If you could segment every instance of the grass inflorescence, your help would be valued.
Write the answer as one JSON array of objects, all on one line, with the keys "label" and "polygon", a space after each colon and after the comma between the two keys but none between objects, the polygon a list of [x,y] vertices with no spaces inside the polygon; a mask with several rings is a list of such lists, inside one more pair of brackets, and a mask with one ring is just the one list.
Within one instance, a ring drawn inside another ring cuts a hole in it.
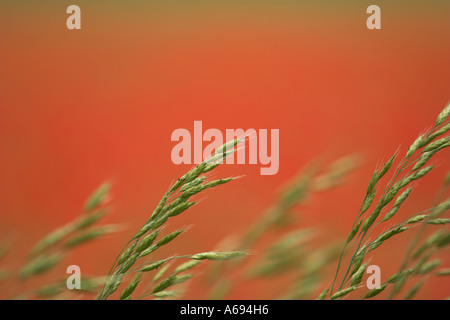
[{"label": "grass inflorescence", "polygon": [[[207,252],[190,255],[174,256],[162,260],[147,262],[137,267],[132,268],[138,261],[150,255],[155,251],[173,241],[185,231],[184,229],[177,230],[162,237],[159,237],[163,227],[168,220],[181,214],[196,203],[192,198],[206,190],[230,182],[236,178],[229,178],[213,180],[208,179],[207,173],[213,170],[230,155],[235,152],[242,139],[235,139],[218,148],[208,159],[196,166],[176,181],[166,192],[146,222],[129,241],[117,257],[111,269],[110,274],[102,290],[96,298],[105,300],[119,288],[125,276],[129,273],[138,272],[121,294],[121,299],[130,299],[131,295],[143,281],[141,274],[156,270],[161,267],[167,262],[174,259],[209,260],[223,260],[232,259],[244,256],[245,252],[240,251],[228,252]],[[167,295],[166,289],[190,279],[192,274],[179,274],[194,267],[198,264],[191,262],[190,263],[179,266],[173,273],[159,281],[154,279],[151,288],[147,288],[140,298],[150,297],[159,298]],[[164,276],[160,274],[160,279]]]},{"label": "grass inflorescence", "polygon": [[[342,250],[333,282],[329,294],[335,297],[335,286],[339,292],[352,289],[355,275],[359,276],[361,268],[369,253],[382,245],[387,241],[419,224],[423,226],[430,225],[446,225],[450,220],[437,216],[449,209],[449,200],[444,201],[437,206],[412,216],[400,223],[393,225],[370,241],[370,236],[376,227],[393,218],[410,196],[414,189],[413,182],[422,179],[435,167],[430,164],[432,157],[445,148],[450,147],[450,138],[448,134],[450,127],[449,115],[450,111],[450,104],[438,116],[432,129],[422,134],[411,144],[406,153],[394,170],[393,165],[399,153],[395,153],[379,170],[375,170],[370,180],[361,206]],[[409,256],[404,262],[399,270],[400,274],[396,276],[395,286],[399,287],[409,274],[404,272]],[[351,252],[352,254],[338,286],[337,281],[345,256]],[[364,298],[371,298],[385,290],[387,286],[393,281],[385,283],[381,288],[368,293]],[[389,182],[385,184],[384,188],[380,187],[382,178],[392,172]],[[418,269],[422,266],[416,266],[415,274],[427,274],[430,270]],[[427,250],[434,245],[428,240],[428,244],[422,251]],[[413,289],[419,291],[420,286]],[[411,299],[411,294],[406,296]]]},{"label": "grass inflorescence", "polygon": [[[440,192],[428,209],[402,216],[406,204],[416,192],[417,184],[434,170],[436,163],[435,158],[441,151],[450,146],[450,104],[438,116],[432,128],[422,134],[412,142],[403,156],[398,150],[382,165],[374,170],[363,193],[359,210],[347,235],[342,241],[312,245],[311,239],[317,239],[317,230],[297,225],[296,209],[313,195],[340,185],[349,172],[357,165],[356,156],[348,156],[338,160],[325,167],[314,163],[301,172],[282,192],[273,206],[268,209],[243,233],[228,238],[222,244],[227,250],[208,251],[190,254],[172,255],[163,259],[155,259],[155,252],[185,236],[188,227],[166,232],[167,222],[188,210],[198,202],[194,198],[210,189],[237,179],[232,177],[213,180],[210,173],[238,148],[244,138],[230,141],[218,148],[210,157],[175,181],[164,194],[151,214],[120,251],[106,276],[82,276],[81,290],[68,291],[65,279],[60,279],[10,297],[18,299],[56,299],[66,298],[76,293],[96,294],[97,299],[104,300],[114,296],[121,300],[140,299],[167,299],[181,297],[188,282],[194,277],[196,268],[206,260],[215,261],[207,273],[209,298],[223,299],[235,288],[252,280],[280,279],[289,275],[290,283],[272,296],[279,299],[301,299],[314,297],[318,300],[341,300],[358,296],[361,300],[386,296],[390,298],[414,299],[430,277],[448,277],[450,272],[442,258],[442,252],[450,247],[449,219],[450,199],[445,197],[450,187],[450,171],[446,176]],[[31,278],[37,278],[55,269],[73,249],[117,231],[119,226],[99,224],[109,211],[105,204],[109,200],[110,183],[105,183],[88,198],[79,217],[47,235],[30,250],[23,266],[16,271],[2,266],[0,270],[0,284],[11,282],[17,288]],[[370,290],[365,287],[363,281],[374,254],[406,233],[413,235],[397,272],[391,275],[376,288]],[[329,265],[335,262],[337,266],[332,280],[323,291],[323,282]],[[12,246],[10,241],[0,241],[0,262],[5,259]],[[255,259],[241,259],[254,251]]]},{"label": "grass inflorescence", "polygon": [[299,226],[296,209],[308,199],[314,195],[341,185],[345,178],[358,165],[358,156],[350,155],[341,158],[324,167],[316,162],[308,166],[297,175],[282,191],[274,205],[268,209],[241,235],[237,235],[230,244],[225,238],[222,245],[231,249],[242,250],[250,250],[258,253],[258,258],[242,266],[243,261],[231,261],[227,263],[212,265],[208,275],[208,280],[211,286],[209,298],[216,299],[223,299],[234,289],[253,279],[257,279],[269,281],[287,276],[295,277],[293,282],[281,293],[273,294],[273,298],[286,299],[298,299],[307,297],[318,288],[321,283],[324,269],[336,258],[338,253],[336,244],[328,244],[318,248],[311,246],[312,239],[317,238],[316,230]]},{"label": "grass inflorescence", "polygon": [[[16,272],[9,271],[5,274],[4,281],[8,281],[18,289],[30,278],[36,278],[42,275],[49,273],[57,267],[66,257],[71,251],[84,244],[117,231],[117,226],[113,225],[98,225],[108,212],[108,208],[105,205],[109,199],[110,183],[104,183],[90,196],[86,202],[82,212],[78,217],[69,223],[53,231],[36,243],[29,252],[23,266]],[[67,290],[66,280],[56,280],[54,283],[46,284],[40,287],[22,292],[16,295],[11,296],[15,299],[26,299],[35,297],[42,299],[48,299],[63,296],[71,295],[79,293],[96,293],[105,277],[98,277],[84,276],[81,280],[81,288],[77,290]],[[5,244],[0,251],[0,258],[7,253],[7,249],[11,244]]]}]

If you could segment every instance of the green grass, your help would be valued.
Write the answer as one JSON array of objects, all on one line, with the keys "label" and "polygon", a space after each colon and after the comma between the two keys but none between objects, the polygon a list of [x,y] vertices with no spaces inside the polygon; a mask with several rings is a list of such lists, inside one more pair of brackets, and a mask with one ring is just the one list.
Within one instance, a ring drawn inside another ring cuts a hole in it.
[{"label": "green grass", "polygon": [[[67,290],[64,278],[49,280],[48,275],[75,249],[86,243],[112,235],[120,230],[120,225],[103,225],[102,220],[109,212],[108,204],[110,184],[105,182],[86,202],[78,218],[47,235],[33,247],[19,270],[8,269],[5,260],[14,247],[11,241],[0,241],[0,282],[16,289],[1,293],[4,299],[74,299],[79,292],[96,295],[96,299],[155,299],[182,298],[184,293],[189,296],[186,284],[196,275],[195,269],[205,260],[213,261],[205,274],[210,299],[225,299],[231,291],[245,285],[255,279],[277,281],[288,275],[290,282],[272,294],[274,299],[369,299],[381,296],[386,299],[413,299],[432,277],[450,276],[449,268],[443,268],[441,259],[448,251],[450,244],[449,222],[450,198],[446,198],[450,187],[450,173],[445,176],[440,191],[430,203],[429,209],[420,212],[402,213],[403,220],[398,222],[398,217],[408,201],[417,194],[417,184],[433,172],[442,150],[450,146],[450,104],[438,116],[433,127],[414,140],[403,156],[398,150],[368,178],[367,188],[361,192],[362,203],[346,238],[327,243],[318,240],[321,230],[298,223],[296,209],[313,196],[322,196],[322,192],[342,185],[347,175],[358,167],[358,156],[352,155],[339,159],[328,166],[314,162],[301,171],[282,192],[273,206],[267,209],[247,230],[230,236],[223,244],[228,251],[211,251],[211,247],[200,253],[169,256],[163,259],[153,259],[157,250],[186,236],[188,228],[166,232],[167,222],[195,206],[197,195],[237,179],[232,177],[212,180],[210,172],[216,169],[224,159],[236,151],[243,140],[237,139],[224,144],[212,156],[183,175],[166,191],[152,213],[119,252],[107,276],[82,276],[82,290]],[[405,234],[413,234],[396,273],[387,277],[380,287],[369,291],[363,283],[367,268],[378,251]],[[34,289],[23,289],[31,279],[42,279],[45,274],[45,283],[37,284]],[[249,251],[253,256],[247,260]]]}]

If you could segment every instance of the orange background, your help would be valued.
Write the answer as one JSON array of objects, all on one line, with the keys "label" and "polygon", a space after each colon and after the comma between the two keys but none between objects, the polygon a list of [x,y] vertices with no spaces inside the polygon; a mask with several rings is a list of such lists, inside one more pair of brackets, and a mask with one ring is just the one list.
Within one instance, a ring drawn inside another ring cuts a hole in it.
[{"label": "orange background", "polygon": [[[171,182],[189,169],[188,165],[176,166],[170,160],[172,130],[179,128],[193,129],[193,120],[203,120],[203,129],[252,128],[280,129],[280,170],[276,176],[259,176],[259,166],[240,165],[224,166],[217,171],[217,176],[246,175],[243,179],[210,191],[201,203],[171,223],[171,227],[194,224],[194,228],[167,249],[166,253],[208,251],[227,235],[245,230],[275,198],[277,190],[303,166],[318,155],[330,160],[349,153],[360,152],[363,156],[363,164],[340,189],[311,198],[303,215],[304,223],[319,226],[328,240],[346,236],[363,197],[367,183],[376,165],[386,161],[400,144],[405,149],[422,130],[431,125],[450,97],[450,40],[449,3],[420,1],[377,1],[382,11],[382,29],[371,31],[366,28],[366,8],[372,2],[296,1],[94,1],[2,1],[0,10],[0,234],[14,239],[16,249],[10,263],[19,265],[31,245],[45,234],[77,216],[87,196],[105,180],[113,180],[113,211],[107,221],[124,224],[125,231],[87,245],[73,253],[68,264],[79,264],[83,272],[101,274],[107,272],[121,246],[147,218]],[[441,153],[440,167],[422,182],[407,208],[418,211],[428,208],[448,168],[448,152]],[[420,298],[442,298],[449,295],[449,281],[433,281],[421,291]],[[71,31],[66,28],[66,7],[71,4],[80,5],[82,14],[82,30]],[[400,251],[386,252],[378,263],[386,273],[395,272]],[[246,287],[234,293],[233,298],[265,298],[267,291]],[[196,284],[189,298],[202,298],[201,285]]]}]

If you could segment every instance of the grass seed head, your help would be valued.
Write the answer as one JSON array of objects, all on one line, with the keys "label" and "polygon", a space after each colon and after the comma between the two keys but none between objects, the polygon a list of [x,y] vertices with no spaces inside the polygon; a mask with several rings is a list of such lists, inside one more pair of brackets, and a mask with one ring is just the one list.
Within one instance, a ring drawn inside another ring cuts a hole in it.
[{"label": "grass seed head", "polygon": [[159,234],[160,232],[160,230],[155,230],[150,234],[145,237],[139,242],[135,251],[137,252],[141,252],[145,250],[152,245],[155,240]]},{"label": "grass seed head", "polygon": [[152,281],[154,283],[160,280],[168,270],[172,264],[173,263],[169,262],[165,264],[164,264],[155,275]]},{"label": "grass seed head", "polygon": [[201,263],[201,261],[191,260],[193,261],[188,261],[178,266],[174,271],[175,274],[181,273],[193,268],[199,264]]},{"label": "grass seed head", "polygon": [[387,285],[385,284],[383,285],[379,288],[371,289],[373,290],[369,291],[363,299],[368,299],[373,297],[381,293],[385,289]]},{"label": "grass seed head", "polygon": [[352,277],[350,286],[358,286],[361,282],[365,271],[367,266],[367,263],[364,263],[364,264],[360,266],[358,270],[354,273]]},{"label": "grass seed head", "polygon": [[48,271],[58,264],[58,263],[62,261],[63,257],[63,253],[57,252],[49,255],[43,255],[39,256],[25,265],[19,272],[21,279],[25,279],[31,276],[44,273]]},{"label": "grass seed head", "polygon": [[163,280],[157,285],[155,287],[153,290],[153,293],[161,292],[162,291],[173,285],[176,279],[176,275],[172,275],[167,278]]},{"label": "grass seed head", "polygon": [[163,237],[157,244],[158,247],[162,246],[170,242],[180,235],[180,234],[184,232],[186,230],[178,230],[176,231],[171,233]]},{"label": "grass seed head", "polygon": [[329,288],[327,288],[323,291],[322,291],[316,299],[317,300],[324,300],[327,295],[329,291]]},{"label": "grass seed head", "polygon": [[425,221],[425,223],[435,225],[440,225],[440,224],[444,225],[450,223],[450,219],[448,218],[439,218],[437,219],[433,219]]},{"label": "grass seed head", "polygon": [[330,298],[330,300],[333,300],[341,298],[345,296],[353,291],[357,289],[356,285],[339,291],[333,294]]},{"label": "grass seed head", "polygon": [[426,153],[426,152],[430,152],[435,150],[449,143],[450,141],[450,137],[444,137],[442,138],[437,140],[431,143],[425,147],[423,151]]},{"label": "grass seed head", "polygon": [[89,212],[94,210],[101,205],[107,200],[108,196],[108,194],[111,188],[111,184],[108,182],[100,186],[88,199],[85,205],[85,212]]},{"label": "grass seed head", "polygon": [[378,178],[378,172],[379,171],[375,170],[369,182],[368,187],[366,193],[366,195],[368,195],[372,193],[376,184],[379,179]]},{"label": "grass seed head", "polygon": [[196,260],[205,260],[203,259],[210,260],[227,260],[237,258],[239,258],[247,255],[248,254],[242,251],[232,251],[230,252],[209,252],[199,253],[192,256],[189,258]]},{"label": "grass seed head", "polygon": [[416,271],[416,274],[418,274],[422,275],[427,274],[431,272],[435,269],[441,264],[441,260],[437,259],[428,262],[421,265],[420,269]]},{"label": "grass seed head", "polygon": [[421,147],[425,137],[424,133],[417,138],[409,148],[407,152],[406,157],[409,158],[415,151]]},{"label": "grass seed head", "polygon": [[143,272],[146,272],[151,271],[156,269],[165,263],[168,260],[162,260],[149,264],[148,266],[144,267],[139,271]]},{"label": "grass seed head", "polygon": [[381,170],[379,175],[378,176],[377,180],[380,180],[388,171],[392,165],[397,155],[397,153],[395,153],[386,163]]},{"label": "grass seed head", "polygon": [[348,243],[352,241],[359,230],[360,227],[363,221],[362,220],[354,226],[349,235],[347,238],[346,243]]},{"label": "grass seed head", "polygon": [[450,115],[450,104],[444,108],[438,116],[436,120],[436,126],[438,126],[445,122],[448,118]]},{"label": "grass seed head", "polygon": [[411,300],[417,293],[420,290],[424,283],[424,280],[421,280],[412,287],[410,291],[406,294],[405,299],[406,300]]},{"label": "grass seed head", "polygon": [[386,282],[389,283],[395,283],[399,281],[413,273],[414,269],[405,269],[407,270],[403,270],[391,276]]},{"label": "grass seed head", "polygon": [[134,292],[141,280],[142,273],[140,272],[135,275],[135,276],[131,281],[127,287],[122,291],[120,298],[120,300],[125,300],[130,298],[132,293]]},{"label": "grass seed head", "polygon": [[407,188],[404,192],[399,195],[394,204],[394,206],[400,206],[409,196],[413,189],[414,188]]},{"label": "grass seed head", "polygon": [[417,215],[409,219],[406,223],[409,224],[413,224],[421,221],[427,218],[429,216],[427,215]]},{"label": "grass seed head", "polygon": [[400,208],[400,206],[393,206],[386,214],[381,221],[383,222],[388,220],[392,218],[397,212]]},{"label": "grass seed head", "polygon": [[362,206],[361,213],[362,214],[366,212],[368,210],[372,203],[375,197],[375,192],[373,192],[367,196],[366,197]]}]

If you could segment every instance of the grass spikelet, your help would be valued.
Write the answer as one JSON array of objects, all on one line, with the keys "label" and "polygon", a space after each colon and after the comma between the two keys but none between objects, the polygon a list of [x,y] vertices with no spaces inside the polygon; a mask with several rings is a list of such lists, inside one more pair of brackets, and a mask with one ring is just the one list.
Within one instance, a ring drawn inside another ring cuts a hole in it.
[{"label": "grass spikelet", "polygon": [[355,255],[352,262],[352,266],[353,268],[351,273],[349,274],[352,275],[353,275],[358,271],[362,264],[367,250],[366,247],[364,247],[360,249]]},{"label": "grass spikelet", "polygon": [[162,265],[168,260],[166,259],[164,260],[157,261],[153,263],[152,263],[145,267],[141,269],[141,272],[146,272],[154,270],[158,268]]},{"label": "grass spikelet", "polygon": [[328,288],[326,288],[326,289],[322,291],[316,299],[317,300],[324,300],[328,293],[330,289]]},{"label": "grass spikelet", "polygon": [[351,283],[350,286],[358,286],[361,282],[365,271],[367,266],[367,263],[364,263],[364,264],[360,266],[358,270],[354,273],[351,279]]},{"label": "grass spikelet", "polygon": [[407,158],[411,157],[413,153],[419,149],[422,145],[424,140],[425,140],[425,134],[422,134],[412,143],[407,152],[406,156]]},{"label": "grass spikelet", "polygon": [[448,171],[444,180],[444,185],[445,187],[450,186],[450,170],[449,173]]},{"label": "grass spikelet", "polygon": [[226,260],[238,258],[242,257],[247,255],[248,254],[242,251],[231,251],[229,252],[209,252],[199,253],[192,256],[189,258],[196,260],[212,260],[216,261],[221,260]]},{"label": "grass spikelet", "polygon": [[413,224],[421,221],[427,218],[429,216],[427,215],[416,215],[409,219],[406,223],[409,224]]},{"label": "grass spikelet", "polygon": [[67,225],[56,230],[51,233],[38,242],[32,249],[29,254],[29,258],[34,258],[48,249],[52,247],[63,240],[63,239],[71,234],[74,230],[74,229],[71,225]]},{"label": "grass spikelet", "polygon": [[425,165],[438,150],[434,150],[432,151],[426,152],[422,154],[422,155],[412,169],[412,171],[419,169]]},{"label": "grass spikelet", "polygon": [[119,274],[115,277],[111,279],[115,280],[111,283],[111,291],[109,292],[113,293],[118,289],[121,284],[123,280],[124,274]]},{"label": "grass spikelet", "polygon": [[450,137],[444,137],[442,138],[437,140],[431,143],[426,147],[424,148],[423,152],[425,153],[433,151],[437,149],[438,149],[444,145],[448,144],[450,141]]},{"label": "grass spikelet", "polygon": [[[63,293],[63,292],[68,293],[66,279],[61,279],[54,283],[48,284],[44,286],[34,290],[33,289],[32,296],[29,297],[35,296],[39,298],[49,299],[59,295]],[[96,293],[103,283],[105,279],[104,277],[95,277],[83,276],[81,280],[81,284],[80,289],[70,290],[70,293],[75,294],[83,294],[87,293],[89,294]]]},{"label": "grass spikelet", "polygon": [[401,280],[408,276],[414,272],[414,269],[405,269],[407,270],[403,270],[391,276],[386,282],[389,283],[396,283],[396,282]]},{"label": "grass spikelet", "polygon": [[30,277],[34,275],[41,274],[48,271],[59,263],[63,259],[63,255],[58,252],[48,255],[44,256],[40,256],[35,259],[31,261],[20,270],[20,275],[21,279],[25,279]]},{"label": "grass spikelet", "polygon": [[57,229],[46,236],[42,239],[30,250],[29,257],[34,258],[52,248],[58,245],[62,244],[63,240],[75,234],[75,236],[81,236],[77,232],[83,230],[97,222],[106,215],[108,211],[105,209],[94,210],[108,197],[107,191],[108,192],[111,186],[107,183],[94,193],[88,201],[89,205],[85,209],[86,213],[85,213],[74,221],[64,226]]},{"label": "grass spikelet", "polygon": [[159,292],[153,293],[153,296],[156,298],[161,298],[159,299],[165,298],[174,297],[178,295],[178,292],[174,291],[161,291]]},{"label": "grass spikelet", "polygon": [[391,208],[386,214],[381,221],[382,222],[384,222],[390,219],[397,213],[400,208],[400,206],[395,206]]},{"label": "grass spikelet", "polygon": [[171,262],[167,262],[169,263],[164,264],[155,275],[152,280],[152,283],[156,283],[157,282],[164,276],[172,264]]},{"label": "grass spikelet", "polygon": [[42,298],[48,298],[53,297],[59,294],[64,291],[65,287],[63,283],[54,283],[38,289],[34,291],[34,293],[37,297]]},{"label": "grass spikelet", "polygon": [[141,258],[146,256],[152,253],[158,249],[159,247],[159,246],[155,244],[156,245],[152,245],[140,253],[140,256]]},{"label": "grass spikelet", "polygon": [[332,188],[337,186],[342,183],[342,179],[351,171],[356,167],[359,162],[359,156],[355,154],[345,156],[335,161],[328,166],[327,172],[314,178],[313,182],[312,180],[311,190],[316,192],[328,190]]},{"label": "grass spikelet", "polygon": [[174,284],[177,278],[176,279],[176,275],[172,275],[167,278],[163,280],[157,285],[155,287],[152,292],[153,294],[156,293],[160,292],[168,288]]},{"label": "grass spikelet", "polygon": [[138,285],[141,280],[142,273],[140,272],[135,275],[135,276],[131,281],[127,287],[122,291],[120,298],[120,300],[125,300],[130,298],[133,292],[134,292]]},{"label": "grass spikelet", "polygon": [[368,187],[366,193],[367,195],[372,194],[373,191],[376,184],[379,179],[378,172],[379,171],[375,170],[369,182]]},{"label": "grass spikelet", "polygon": [[339,299],[356,290],[357,288],[355,285],[354,287],[350,287],[339,291],[333,294],[330,298],[330,300],[334,300]]},{"label": "grass spikelet", "polygon": [[[78,290],[83,293],[97,293],[100,288],[101,288],[103,284],[106,279],[107,278],[103,276],[97,277],[86,277],[86,276],[81,279],[81,288]],[[63,281],[65,288],[66,286],[66,280]]]},{"label": "grass spikelet", "polygon": [[450,219],[448,218],[441,218],[439,219],[433,219],[425,221],[425,223],[435,225],[444,225],[450,223]]},{"label": "grass spikelet", "polygon": [[372,192],[371,194],[366,197],[364,202],[362,206],[361,213],[362,214],[366,212],[368,210],[372,203],[375,197],[375,192]]},{"label": "grass spikelet", "polygon": [[104,209],[100,209],[100,210],[90,213],[85,214],[75,221],[74,226],[75,229],[80,230],[84,229],[90,226],[98,221],[102,218],[107,214],[108,210]]},{"label": "grass spikelet", "polygon": [[347,238],[346,242],[348,243],[352,241],[355,236],[358,232],[361,225],[363,221],[361,220],[359,223],[354,226],[349,235]]},{"label": "grass spikelet", "polygon": [[381,293],[387,287],[386,283],[379,288],[372,289],[372,290],[367,293],[363,299],[368,299],[373,297]]},{"label": "grass spikelet", "polygon": [[423,252],[432,246],[437,244],[442,239],[444,235],[444,231],[442,230],[438,230],[438,231],[432,234],[423,244],[420,248],[416,250],[416,251],[412,256],[412,260],[416,259],[420,256],[421,256]]},{"label": "grass spikelet", "polygon": [[402,226],[395,228],[387,231],[383,233],[372,242],[369,246],[369,251],[373,250],[379,246],[385,241],[396,235],[405,231],[409,228],[407,227],[400,227]]},{"label": "grass spikelet", "polygon": [[197,178],[190,182],[183,185],[180,189],[181,192],[183,192],[189,189],[197,186],[202,184],[205,180],[207,178],[203,176],[198,178]]},{"label": "grass spikelet", "polygon": [[445,122],[450,115],[450,104],[446,106],[437,117],[435,125],[438,126]]},{"label": "grass spikelet", "polygon": [[111,187],[111,184],[108,182],[100,186],[92,195],[86,202],[85,207],[84,207],[86,212],[89,212],[94,210],[101,205],[107,200],[108,194]]},{"label": "grass spikelet", "polygon": [[435,208],[433,212],[433,216],[435,216],[439,215],[447,210],[449,210],[450,208],[450,199],[449,199],[442,202]]},{"label": "grass spikelet", "polygon": [[435,269],[441,264],[441,260],[438,259],[424,263],[416,272],[416,274],[422,275],[427,274],[431,272]]},{"label": "grass spikelet", "polygon": [[414,285],[406,295],[404,299],[407,300],[411,300],[417,293],[421,288],[423,285],[425,281],[423,280],[420,281]]},{"label": "grass spikelet", "polygon": [[175,274],[178,274],[184,272],[193,268],[202,262],[200,261],[192,260],[194,261],[188,261],[178,266],[174,271]]},{"label": "grass spikelet", "polygon": [[139,257],[140,257],[139,253],[134,253],[122,264],[120,268],[120,273],[118,274],[123,274],[129,270],[134,264]]},{"label": "grass spikelet", "polygon": [[446,233],[448,234],[443,235],[436,244],[437,249],[438,248],[442,248],[450,244],[450,233]]},{"label": "grass spikelet", "polygon": [[84,243],[101,237],[116,231],[117,230],[117,226],[112,225],[108,225],[108,226],[97,227],[90,230],[86,230],[86,231],[69,240],[64,245],[68,248],[72,248]]},{"label": "grass spikelet", "polygon": [[409,196],[413,189],[414,188],[407,188],[404,192],[399,195],[394,204],[394,206],[400,206]]},{"label": "grass spikelet", "polygon": [[173,285],[178,284],[180,284],[192,278],[194,276],[191,274],[184,274],[182,275],[175,275],[175,279]]},{"label": "grass spikelet", "polygon": [[395,153],[386,163],[380,171],[380,173],[377,178],[377,181],[381,179],[388,171],[391,167],[397,155],[397,153]]},{"label": "grass spikelet", "polygon": [[402,187],[406,186],[408,184],[413,181],[420,179],[430,172],[433,168],[433,166],[427,166],[414,173],[408,177],[404,179],[402,183]]},{"label": "grass spikelet", "polygon": [[176,231],[171,233],[163,237],[157,244],[158,247],[160,247],[170,242],[180,235],[180,234],[184,232],[186,230],[178,230]]},{"label": "grass spikelet", "polygon": [[176,216],[180,214],[195,204],[197,202],[193,201],[195,202],[184,202],[170,210],[170,217],[172,217]]},{"label": "grass spikelet", "polygon": [[450,276],[450,269],[442,269],[438,271],[436,273],[437,276]]},{"label": "grass spikelet", "polygon": [[379,215],[381,211],[382,207],[382,205],[377,205],[376,207],[370,216],[365,220],[361,229],[361,232],[367,232],[368,230],[373,224]]},{"label": "grass spikelet", "polygon": [[236,178],[228,178],[224,179],[220,179],[209,182],[205,184],[205,188],[210,188],[224,184],[231,181],[235,179]]},{"label": "grass spikelet", "polygon": [[[135,251],[139,253],[145,250],[151,245],[152,245],[155,240],[159,234],[160,232],[160,230],[155,230],[155,231],[143,238],[139,243],[136,248]],[[129,250],[131,248],[130,246]],[[127,254],[129,253],[127,252],[126,252]]]}]

